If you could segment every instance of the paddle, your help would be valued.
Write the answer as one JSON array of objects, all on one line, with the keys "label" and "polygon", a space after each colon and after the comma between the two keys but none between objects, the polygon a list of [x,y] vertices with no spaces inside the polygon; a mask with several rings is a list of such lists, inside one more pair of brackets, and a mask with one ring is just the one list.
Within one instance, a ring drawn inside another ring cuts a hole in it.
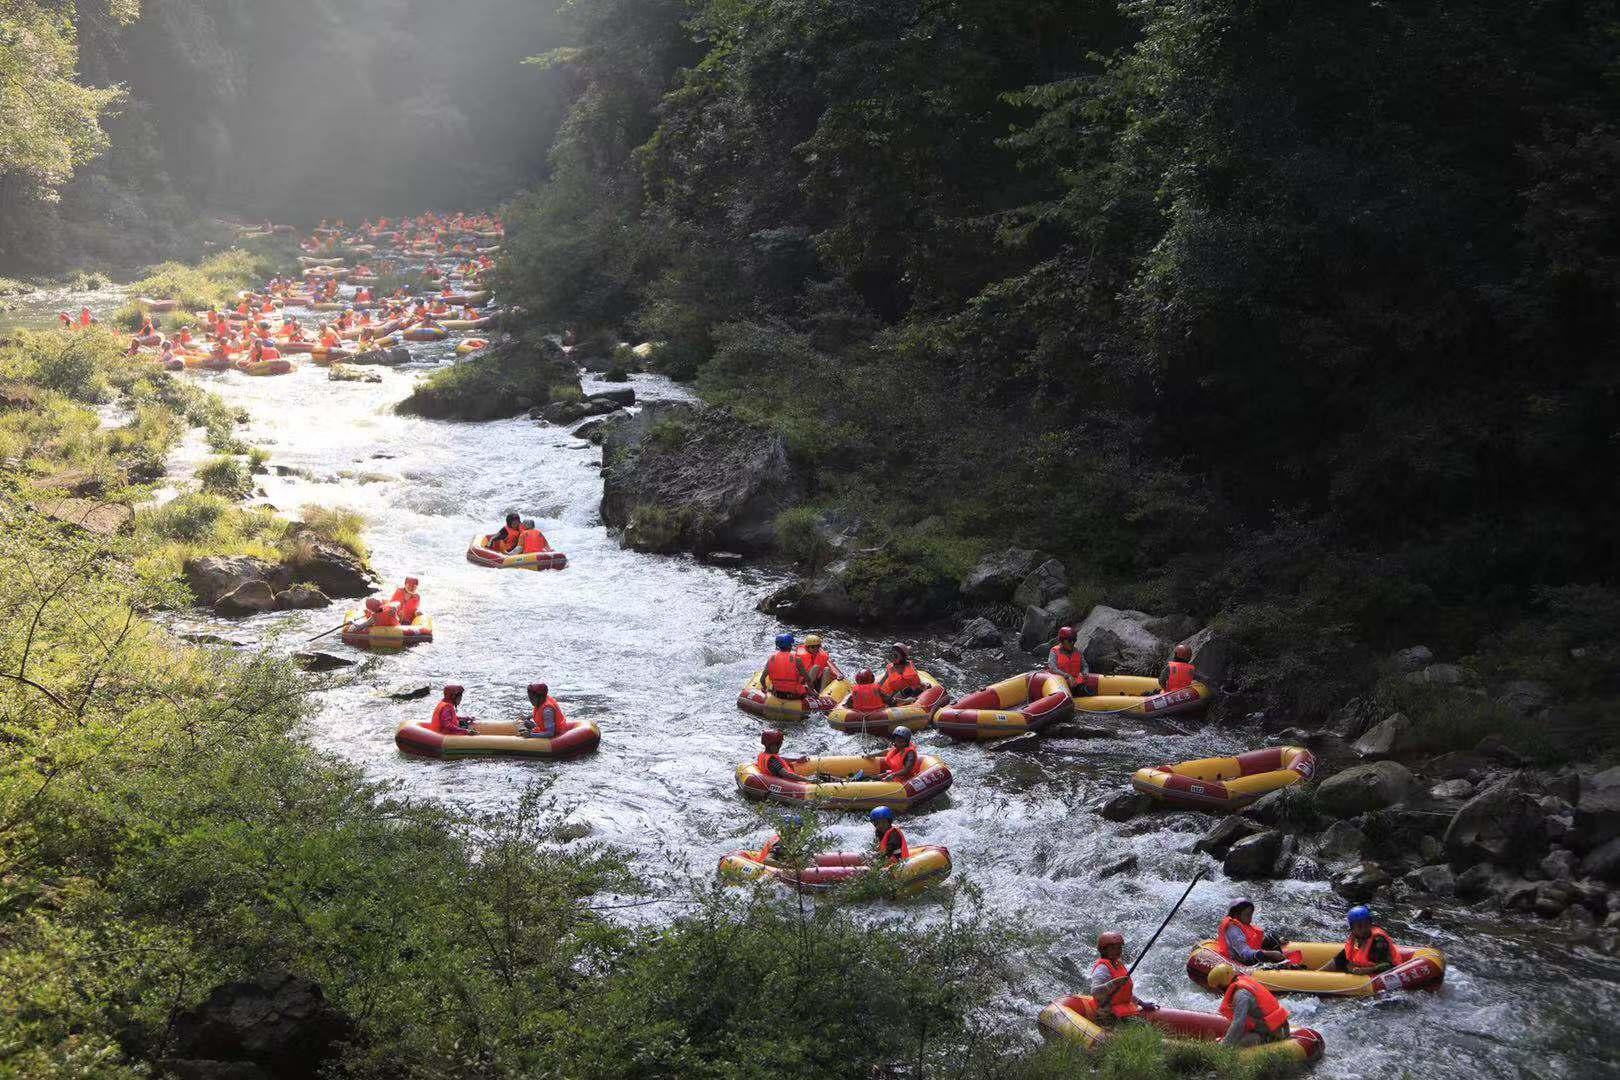
[{"label": "paddle", "polygon": [[1190,882],[1181,897],[1166,916],[1160,926],[1150,938],[1128,970],[1128,974],[1132,974],[1187,898],[1195,886],[1206,872],[1206,868],[1201,867]]},{"label": "paddle", "polygon": [[344,623],[307,640],[306,644],[314,642],[341,630],[351,624],[347,619]]}]

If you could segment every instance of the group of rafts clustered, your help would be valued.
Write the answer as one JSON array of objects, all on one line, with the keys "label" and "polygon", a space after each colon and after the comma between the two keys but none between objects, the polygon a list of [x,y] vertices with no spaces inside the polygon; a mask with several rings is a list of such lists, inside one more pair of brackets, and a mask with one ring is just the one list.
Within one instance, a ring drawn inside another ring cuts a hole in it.
[{"label": "group of rafts clustered", "polygon": [[[951,870],[950,853],[940,845],[911,845],[893,819],[947,792],[953,774],[943,758],[916,749],[912,734],[929,728],[957,742],[996,740],[1045,729],[1080,712],[1160,717],[1202,709],[1212,694],[1182,644],[1159,677],[1087,672],[1072,629],[1064,627],[1046,670],[1017,675],[952,701],[946,688],[895,645],[881,678],[864,669],[850,682],[812,634],[801,643],[784,633],[764,667],[738,694],[738,709],[772,724],[794,722],[820,712],[841,733],[884,737],[891,745],[883,754],[790,758],[780,755],[783,732],[767,728],[759,757],[736,767],[736,787],[747,798],[825,811],[868,811],[877,830],[875,852],[818,854],[799,866],[774,857],[792,848],[774,835],[760,850],[731,852],[720,861],[721,875],[739,881],[774,881],[815,893],[872,873],[885,875],[893,893],[912,893],[942,880]],[[275,279],[260,293],[243,293],[234,311],[198,313],[203,331],[174,341],[144,326],[131,347],[158,351],[169,367],[229,367],[260,376],[293,370],[281,353],[304,353],[325,364],[405,339],[433,341],[489,325],[488,293],[479,286],[504,233],[500,220],[488,214],[457,214],[321,228],[304,244],[303,280]],[[1237,899],[1214,939],[1196,945],[1186,964],[1195,983],[1225,994],[1217,1014],[1160,1008],[1135,997],[1118,934],[1102,935],[1090,994],[1061,997],[1042,1010],[1038,1025],[1045,1036],[1099,1045],[1118,1022],[1148,1022],[1172,1038],[1222,1040],[1244,1047],[1241,1053],[1314,1061],[1324,1052],[1318,1032],[1290,1026],[1279,993],[1354,998],[1440,986],[1447,961],[1437,949],[1399,947],[1357,907],[1346,943],[1279,942],[1252,923],[1253,904]],[[601,734],[593,720],[568,720],[543,683],[529,687],[534,717],[490,722],[458,715],[461,688],[449,686],[430,718],[405,722],[395,739],[402,752],[436,757],[501,756],[568,758],[595,751]],[[1131,777],[1134,788],[1167,805],[1221,813],[1235,811],[1269,792],[1312,779],[1314,756],[1302,747],[1273,747],[1236,756],[1141,768]],[[413,578],[386,603],[373,600],[347,617],[342,640],[356,647],[387,650],[432,641],[432,616],[421,612]],[[468,561],[494,569],[561,570],[568,562],[533,524],[513,513],[496,533],[474,539]],[[415,268],[438,292],[418,297],[403,289],[377,298],[370,266],[347,267],[339,251]],[[295,310],[332,314],[316,331],[301,324]],[[456,349],[464,355],[486,346],[487,339],[468,337]],[[153,311],[172,309],[162,299],[141,299]]]}]

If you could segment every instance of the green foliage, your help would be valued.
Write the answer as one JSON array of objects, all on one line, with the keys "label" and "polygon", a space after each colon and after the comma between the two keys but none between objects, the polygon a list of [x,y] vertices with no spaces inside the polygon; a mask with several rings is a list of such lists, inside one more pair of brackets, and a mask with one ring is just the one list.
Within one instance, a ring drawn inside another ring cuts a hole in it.
[{"label": "green foliage", "polygon": [[521,344],[494,346],[432,373],[416,385],[410,396],[397,407],[401,413],[448,419],[481,420],[505,418],[550,401],[552,392],[562,387],[577,388],[577,370],[565,362],[553,346]]},{"label": "green foliage", "polygon": [[221,455],[210,459],[197,467],[195,475],[205,493],[217,495],[233,500],[239,500],[251,493],[253,485],[252,477],[245,463],[235,455]]},{"label": "green foliage", "polygon": [[812,571],[824,566],[832,557],[833,549],[818,512],[811,507],[797,507],[779,513],[774,522],[777,546],[779,551],[804,569]]},{"label": "green foliage", "polygon": [[338,544],[362,558],[367,557],[368,551],[362,537],[366,522],[364,514],[351,508],[308,505],[300,510],[300,531]]},{"label": "green foliage", "polygon": [[575,402],[583,400],[584,396],[582,388],[576,383],[559,383],[548,388],[549,399],[554,402]]}]

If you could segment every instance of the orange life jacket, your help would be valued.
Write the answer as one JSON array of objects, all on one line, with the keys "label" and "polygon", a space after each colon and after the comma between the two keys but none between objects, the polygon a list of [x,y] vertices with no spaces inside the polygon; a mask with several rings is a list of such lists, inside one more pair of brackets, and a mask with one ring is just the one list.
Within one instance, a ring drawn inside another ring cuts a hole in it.
[{"label": "orange life jacket", "polygon": [[795,695],[801,697],[808,692],[796,658],[792,653],[779,650],[771,655],[766,664],[765,673],[772,692],[778,695]]},{"label": "orange life jacket", "polygon": [[1250,1019],[1248,1030],[1270,1033],[1278,1032],[1289,1019],[1289,1012],[1267,988],[1246,975],[1238,975],[1228,986],[1219,1010],[1220,1014],[1230,1021],[1234,1015],[1233,999],[1239,990],[1246,990],[1254,995],[1261,1018],[1259,1025]]},{"label": "orange life jacket", "polygon": [[399,621],[403,624],[408,625],[413,622],[419,610],[420,594],[408,592],[403,587],[395,590],[389,602],[396,605]]},{"label": "orange life jacket", "polygon": [[893,779],[902,781],[910,778],[916,771],[918,763],[915,748],[909,745],[903,748],[891,748],[882,757],[882,771],[886,773],[895,773]]},{"label": "orange life jacket", "polygon": [[[881,857],[886,857],[892,860],[898,859],[902,861],[909,858],[909,844],[903,832],[897,827],[891,825],[888,829],[878,840],[878,852]],[[897,854],[890,851],[889,846],[891,837],[897,837],[899,841],[899,850]]]},{"label": "orange life jacket", "polygon": [[82,327],[88,327],[92,325],[93,321],[93,317],[87,308],[81,310],[79,318],[79,325]]},{"label": "orange life jacket", "polygon": [[537,529],[525,529],[521,535],[522,552],[527,553],[538,553],[549,549],[549,544],[541,531]]},{"label": "orange life jacket", "polygon": [[429,726],[435,731],[445,734],[454,733],[459,729],[459,721],[455,705],[448,700],[441,700],[436,706]]},{"label": "orange life jacket", "polygon": [[1085,664],[1083,653],[1077,648],[1066,650],[1060,645],[1051,650],[1050,656],[1061,673],[1068,677],[1071,681],[1075,681],[1085,674]]},{"label": "orange life jacket", "polygon": [[829,668],[831,664],[830,656],[825,649],[818,649],[813,652],[806,648],[801,648],[794,653],[807,671],[819,666],[823,668]]},{"label": "orange life jacket", "polygon": [[1221,921],[1216,938],[1216,951],[1224,958],[1230,961],[1235,959],[1231,954],[1227,941],[1227,930],[1232,926],[1239,927],[1250,949],[1262,949],[1265,935],[1264,931],[1259,928],[1242,923],[1234,917],[1228,916]]},{"label": "orange life jacket", "polygon": [[1191,686],[1194,681],[1195,669],[1193,663],[1173,660],[1168,663],[1168,673],[1165,687],[1165,691],[1173,691]]},{"label": "orange life jacket", "polygon": [[897,669],[891,661],[887,666],[884,677],[880,684],[881,688],[885,693],[893,694],[902,689],[921,689],[922,684],[914,666],[908,662],[904,667]]},{"label": "orange life jacket", "polygon": [[887,702],[883,698],[881,692],[875,683],[864,684],[855,684],[851,692],[850,707],[854,710],[862,712],[873,712],[888,708]]},{"label": "orange life jacket", "polygon": [[549,708],[553,710],[556,718],[555,731],[553,737],[559,736],[568,730],[568,722],[562,710],[554,698],[548,695],[542,704],[533,708],[533,721],[537,729],[544,725],[543,710]]},{"label": "orange life jacket", "polygon": [[278,349],[271,346],[266,346],[261,343],[259,351],[259,359],[263,360],[274,359],[279,359],[281,355]]},{"label": "orange life jacket", "polygon": [[1391,963],[1401,963],[1402,953],[1390,936],[1379,927],[1375,925],[1365,942],[1357,942],[1353,935],[1348,938],[1344,947],[1345,957],[1351,966],[1369,966],[1376,962],[1371,957],[1372,944],[1375,940],[1382,938],[1388,946]]},{"label": "orange life jacket", "polygon": [[1099,957],[1093,967],[1101,966],[1105,968],[1111,979],[1124,977],[1125,981],[1117,988],[1109,1000],[1108,1010],[1116,1017],[1122,1018],[1134,1015],[1141,1011],[1141,1006],[1135,1002],[1133,981],[1129,978],[1129,969],[1121,962],[1111,960],[1105,957]]},{"label": "orange life jacket", "polygon": [[401,622],[392,608],[385,606],[369,617],[372,626],[381,627],[398,626]]},{"label": "orange life jacket", "polygon": [[789,777],[795,775],[789,764],[780,755],[770,751],[763,751],[756,757],[756,766],[762,774],[768,777],[774,777],[778,775],[772,772],[770,765],[773,760],[780,764],[785,775]]},{"label": "orange life jacket", "polygon": [[517,546],[521,533],[521,529],[515,532],[504,526],[496,533],[490,536],[488,546],[491,550],[504,553],[509,553]]},{"label": "orange life jacket", "polygon": [[780,840],[779,834],[773,834],[753,857],[762,863],[768,860],[770,855]]}]

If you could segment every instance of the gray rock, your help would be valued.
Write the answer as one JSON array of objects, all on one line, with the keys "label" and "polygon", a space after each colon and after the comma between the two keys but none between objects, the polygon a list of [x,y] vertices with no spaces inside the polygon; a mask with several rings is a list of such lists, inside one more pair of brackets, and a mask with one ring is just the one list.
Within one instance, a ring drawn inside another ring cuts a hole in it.
[{"label": "gray rock", "polygon": [[1550,880],[1569,880],[1573,878],[1578,859],[1574,853],[1565,849],[1555,849],[1547,854],[1538,865],[1542,874]]},{"label": "gray rock", "polygon": [[1522,865],[1546,847],[1542,821],[1544,813],[1533,795],[1524,789],[1521,778],[1514,774],[1488,785],[1459,809],[1445,831],[1444,840],[1448,854],[1454,863],[1464,864],[1482,859],[1501,865]]},{"label": "gray rock", "polygon": [[1371,903],[1380,889],[1387,888],[1393,879],[1382,867],[1372,862],[1363,862],[1358,866],[1335,875],[1330,883],[1333,891],[1353,904]]},{"label": "gray rock", "polygon": [[1474,792],[1474,785],[1468,780],[1459,778],[1440,782],[1430,789],[1430,796],[1436,800],[1447,801],[1467,799]]},{"label": "gray rock", "polygon": [[1026,607],[1042,607],[1068,592],[1068,579],[1062,563],[1055,559],[1048,559],[1029,573],[1015,591],[1013,599],[1016,604]]},{"label": "gray rock", "polygon": [[980,617],[972,619],[965,624],[954,639],[956,644],[962,649],[995,648],[1002,646],[1002,632],[988,619]]},{"label": "gray rock", "polygon": [[985,556],[960,582],[960,591],[965,599],[978,603],[994,603],[1009,601],[1018,587],[1033,571],[1050,557],[1032,550],[1012,548],[999,553]]},{"label": "gray rock", "polygon": [[361,598],[369,595],[376,590],[377,578],[365,562],[347,548],[319,536],[295,522],[287,534],[293,551],[288,565],[299,581],[313,585],[330,598]]},{"label": "gray rock", "polygon": [[349,359],[349,363],[359,365],[369,365],[398,366],[410,363],[411,355],[408,348],[402,346],[389,349],[376,349],[358,353]]},{"label": "gray rock", "polygon": [[1368,730],[1353,746],[1357,754],[1366,758],[1385,758],[1398,755],[1408,750],[1411,743],[1411,722],[1403,713],[1394,713]]},{"label": "gray rock", "polygon": [[1620,766],[1614,766],[1590,776],[1582,785],[1576,805],[1575,824],[1584,848],[1596,848],[1620,836]]},{"label": "gray rock", "polygon": [[595,391],[590,395],[591,399],[600,399],[610,402],[616,407],[632,406],[636,401],[636,390],[631,387],[624,387],[611,389]]},{"label": "gray rock", "polygon": [[1620,881],[1620,836],[1608,841],[1589,852],[1581,862],[1581,869],[1584,874],[1610,883]]},{"label": "gray rock", "polygon": [[576,428],[570,433],[574,437],[600,446],[603,439],[603,428],[609,421],[605,418],[598,418],[587,421]]},{"label": "gray rock", "polygon": [[380,373],[345,363],[334,363],[328,368],[327,377],[329,381],[340,382],[381,383],[382,379]]},{"label": "gray rock", "polygon": [[1134,854],[1128,854],[1122,858],[1106,865],[1098,870],[1096,876],[1100,879],[1112,877],[1130,870],[1136,869],[1138,865],[1138,857]]},{"label": "gray rock", "polygon": [[248,580],[214,602],[213,609],[216,613],[225,616],[244,616],[275,610],[277,605],[275,592],[267,582],[260,580]]},{"label": "gray rock", "polygon": [[200,603],[211,607],[222,597],[249,581],[267,582],[273,592],[291,585],[292,572],[282,565],[251,557],[206,556],[184,562],[183,570],[188,584]]},{"label": "gray rock", "polygon": [[419,683],[398,687],[387,692],[386,696],[391,700],[400,701],[418,700],[429,696],[432,692],[431,684]]},{"label": "gray rock", "polygon": [[1566,882],[1545,882],[1535,886],[1532,907],[1536,914],[1544,918],[1553,918],[1563,913],[1578,898],[1578,893]]},{"label": "gray rock", "polygon": [[1405,676],[1407,681],[1418,684],[1434,686],[1460,686],[1464,680],[1464,673],[1458,665],[1435,663]]},{"label": "gray rock", "polygon": [[1406,800],[1413,791],[1415,780],[1409,769],[1392,760],[1356,766],[1333,775],[1319,785],[1316,792],[1316,805],[1321,812],[1331,817],[1350,817],[1364,812],[1393,806]]},{"label": "gray rock", "polygon": [[1430,895],[1448,897],[1454,895],[1456,890],[1456,878],[1450,868],[1444,865],[1427,865],[1410,872],[1405,877],[1406,882],[1417,890]]},{"label": "gray rock", "polygon": [[330,606],[331,600],[316,586],[299,584],[275,594],[276,608],[284,610],[300,610],[324,608]]},{"label": "gray rock", "polygon": [[1465,870],[1456,877],[1455,892],[1458,897],[1467,900],[1478,900],[1503,890],[1511,880],[1503,871],[1488,864],[1481,863]]},{"label": "gray rock", "polygon": [[1037,651],[1047,642],[1053,639],[1060,625],[1059,617],[1043,607],[1033,606],[1026,608],[1019,634],[1019,647],[1026,652]]},{"label": "gray rock", "polygon": [[1278,864],[1283,854],[1284,844],[1283,834],[1277,830],[1268,829],[1237,841],[1228,851],[1223,861],[1223,870],[1228,877],[1237,880],[1243,880],[1274,877],[1278,876]]},{"label": "gray rock", "polygon": [[792,583],[773,592],[760,601],[757,609],[784,621],[818,623],[854,623],[862,620],[863,612],[850,596],[842,580],[843,563],[825,569],[812,578]]},{"label": "gray rock", "polygon": [[1433,652],[1426,646],[1418,645],[1401,650],[1393,655],[1393,660],[1396,670],[1400,673],[1407,674],[1421,670],[1434,662],[1435,658]]},{"label": "gray rock", "polygon": [[1132,790],[1114,795],[1097,808],[1097,812],[1107,820],[1117,822],[1127,821],[1149,811],[1153,805],[1153,800],[1146,795]]},{"label": "gray rock", "polygon": [[1512,680],[1495,689],[1493,697],[1497,705],[1516,714],[1533,714],[1551,705],[1556,699],[1556,691],[1547,683],[1535,680]]},{"label": "gray rock", "polygon": [[1236,657],[1236,647],[1230,635],[1226,632],[1211,626],[1200,630],[1185,641],[1192,651],[1192,663],[1199,674],[1214,687],[1226,683]]},{"label": "gray rock", "polygon": [[1386,715],[1373,700],[1365,697],[1355,697],[1333,711],[1328,720],[1327,728],[1347,739],[1356,739],[1368,731]]},{"label": "gray rock", "polygon": [[1492,767],[1491,762],[1482,755],[1472,751],[1457,751],[1440,755],[1430,760],[1424,769],[1427,773],[1445,780],[1464,779],[1477,784],[1490,773]]},{"label": "gray rock", "polygon": [[1345,860],[1360,860],[1365,852],[1367,842],[1366,837],[1362,830],[1352,822],[1340,820],[1333,823],[1321,835],[1317,842],[1317,849],[1320,856],[1334,862],[1341,862]]},{"label": "gray rock", "polygon": [[325,672],[355,665],[356,661],[322,651],[295,652],[292,657],[304,671],[315,673]]},{"label": "gray rock", "polygon": [[1077,628],[1077,646],[1084,652],[1089,668],[1094,671],[1115,672],[1123,671],[1156,674],[1161,663],[1168,654],[1171,643],[1158,637],[1147,627],[1158,620],[1147,613],[1098,605],[1091,610]]},{"label": "gray rock", "polygon": [[1221,818],[1194,843],[1194,851],[1208,853],[1217,858],[1224,858],[1235,843],[1265,831],[1264,827],[1236,814]]},{"label": "gray rock", "polygon": [[196,1008],[176,1014],[169,1031],[175,1059],[250,1063],[261,1066],[278,1080],[313,1080],[340,1056],[341,1046],[353,1036],[353,1024],[326,1000],[319,984],[284,972],[272,971],[216,987]]}]

